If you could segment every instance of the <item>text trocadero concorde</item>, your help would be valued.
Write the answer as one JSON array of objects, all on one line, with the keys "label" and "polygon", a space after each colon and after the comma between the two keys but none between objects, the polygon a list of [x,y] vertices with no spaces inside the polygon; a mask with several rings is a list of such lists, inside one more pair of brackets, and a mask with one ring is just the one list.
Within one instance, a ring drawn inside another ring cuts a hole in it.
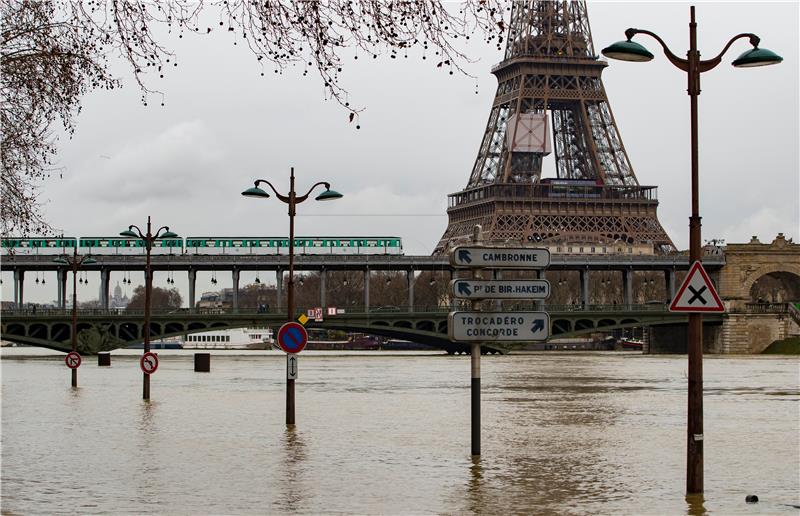
[{"label": "text trocadero concorde", "polygon": [[449,337],[451,341],[484,341],[488,342],[497,341],[543,341],[549,337],[550,323],[549,314],[545,312],[465,312],[458,311],[449,313],[448,320]]},{"label": "text trocadero concorde", "polygon": [[478,268],[482,267],[491,268],[538,269],[550,266],[550,255],[549,250],[536,248],[494,248],[475,246],[458,246],[451,251],[450,258],[451,265],[458,267]]}]

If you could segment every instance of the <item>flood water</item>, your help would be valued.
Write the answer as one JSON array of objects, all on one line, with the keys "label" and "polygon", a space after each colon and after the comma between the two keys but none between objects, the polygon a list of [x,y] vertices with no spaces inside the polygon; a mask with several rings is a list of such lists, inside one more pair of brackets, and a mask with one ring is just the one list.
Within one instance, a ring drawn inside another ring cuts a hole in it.
[{"label": "flood water", "polygon": [[[543,353],[482,357],[482,458],[474,462],[470,456],[470,358],[431,353],[303,352],[297,382],[297,426],[290,432],[284,424],[285,358],[281,352],[214,353],[209,374],[193,372],[193,351],[160,351],[160,367],[152,377],[151,403],[141,401],[140,351],[124,350],[112,353],[112,367],[97,367],[95,357],[84,357],[77,390],[72,389],[62,355],[27,347],[2,350],[2,514],[107,513],[120,514],[282,514],[287,513],[450,514],[797,514],[800,503],[800,390],[796,357],[705,357],[705,496],[687,501],[685,496],[686,356],[646,356],[629,353]],[[760,503],[745,504],[748,494],[757,494]]]}]

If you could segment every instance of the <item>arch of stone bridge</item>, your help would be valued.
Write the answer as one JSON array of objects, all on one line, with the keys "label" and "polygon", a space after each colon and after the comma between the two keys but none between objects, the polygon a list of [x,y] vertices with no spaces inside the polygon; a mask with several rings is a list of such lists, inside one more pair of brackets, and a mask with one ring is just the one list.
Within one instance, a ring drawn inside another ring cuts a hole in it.
[{"label": "arch of stone bridge", "polygon": [[[800,301],[800,263],[795,264],[789,263],[773,264],[760,267],[750,274],[749,278],[741,285],[740,292],[740,298],[748,299],[753,302],[759,301],[759,297],[764,297],[759,294],[757,286],[771,280],[777,283],[778,286],[788,295],[788,299],[784,299],[781,301]],[[762,299],[768,301],[773,301],[770,299]]]}]

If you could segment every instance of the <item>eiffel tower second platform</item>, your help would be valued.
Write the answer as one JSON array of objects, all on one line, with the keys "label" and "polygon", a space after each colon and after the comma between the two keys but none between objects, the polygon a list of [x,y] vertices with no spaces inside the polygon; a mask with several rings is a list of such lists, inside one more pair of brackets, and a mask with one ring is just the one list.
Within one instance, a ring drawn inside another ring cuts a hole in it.
[{"label": "eiffel tower second platform", "polygon": [[[529,1],[513,3],[504,60],[491,71],[498,79],[498,87],[475,163],[467,185],[462,191],[449,195],[447,228],[433,253],[443,253],[453,246],[470,240],[474,224],[481,224],[486,243],[532,244],[549,248],[552,253],[653,254],[673,251],[675,247],[657,219],[657,187],[640,185],[625,150],[601,80],[601,74],[607,63],[599,59],[594,50],[584,1]],[[551,141],[555,160],[557,178],[541,178],[542,159],[551,152]]]}]

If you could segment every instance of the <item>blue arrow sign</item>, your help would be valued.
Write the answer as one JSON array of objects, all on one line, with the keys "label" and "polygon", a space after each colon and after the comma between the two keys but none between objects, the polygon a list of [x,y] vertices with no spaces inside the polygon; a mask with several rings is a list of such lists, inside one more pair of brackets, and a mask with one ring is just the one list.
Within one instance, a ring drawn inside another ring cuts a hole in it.
[{"label": "blue arrow sign", "polygon": [[468,264],[472,262],[471,255],[470,251],[466,249],[460,249],[458,252],[458,256],[459,260],[463,262]]},{"label": "blue arrow sign", "polygon": [[463,294],[464,295],[469,296],[473,293],[472,292],[468,283],[464,282],[459,282],[457,286],[459,294]]},{"label": "blue arrow sign", "polygon": [[531,330],[532,333],[535,333],[544,329],[544,323],[545,323],[544,319],[536,319],[533,323]]}]

